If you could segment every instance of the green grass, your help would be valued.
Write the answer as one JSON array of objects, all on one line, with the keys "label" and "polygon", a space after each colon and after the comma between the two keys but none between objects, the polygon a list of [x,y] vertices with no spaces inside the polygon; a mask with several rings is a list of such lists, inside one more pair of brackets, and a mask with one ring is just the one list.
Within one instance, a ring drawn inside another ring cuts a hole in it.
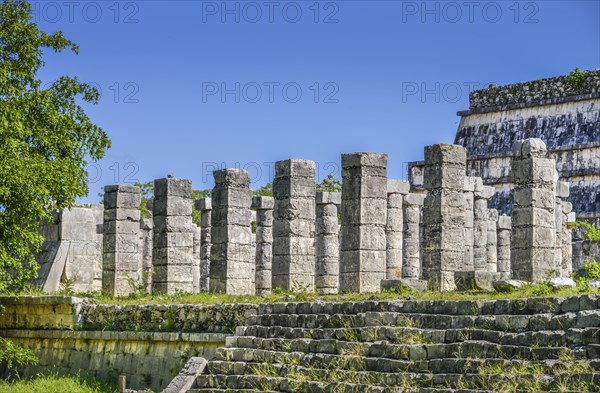
[{"label": "green grass", "polygon": [[562,297],[594,293],[599,294],[599,290],[593,290],[586,286],[581,286],[574,289],[563,289],[556,291],[549,289],[547,284],[528,285],[523,289],[510,292],[463,291],[451,291],[447,292],[431,291],[415,292],[405,289],[384,291],[379,293],[353,293],[330,295],[321,295],[315,292],[299,292],[279,291],[266,295],[247,296],[206,293],[194,294],[182,293],[166,296],[141,295],[117,298],[111,297],[97,292],[91,293],[75,294],[79,296],[92,298],[101,304],[208,304],[258,304],[282,302],[310,302],[318,300],[331,302],[348,301],[391,300],[400,299],[423,300],[478,300],[509,299],[539,297]]},{"label": "green grass", "polygon": [[0,380],[0,393],[118,393],[117,387],[101,382],[89,377],[75,376],[41,375],[29,380],[23,380],[12,382],[8,382]]}]

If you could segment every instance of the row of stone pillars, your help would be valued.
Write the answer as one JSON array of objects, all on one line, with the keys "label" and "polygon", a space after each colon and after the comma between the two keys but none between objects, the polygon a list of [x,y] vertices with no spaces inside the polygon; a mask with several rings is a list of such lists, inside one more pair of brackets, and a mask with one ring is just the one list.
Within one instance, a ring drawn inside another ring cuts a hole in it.
[{"label": "row of stone pillars", "polygon": [[[411,193],[408,182],[387,179],[387,155],[368,153],[343,154],[342,159],[343,193],[315,192],[315,162],[303,160],[277,161],[272,197],[252,197],[249,174],[240,168],[214,171],[215,185],[211,197],[196,201],[195,208],[202,212],[201,226],[197,229],[191,223],[192,201],[191,181],[171,178],[156,180],[153,223],[144,222],[142,249],[152,248],[152,293],[195,292],[224,292],[234,294],[268,293],[273,288],[329,293],[346,292],[377,292],[383,280],[386,285],[401,283],[410,287],[450,290],[476,284],[482,287],[490,286],[492,280],[511,277],[531,281],[540,281],[554,272],[563,276],[570,272],[570,233],[564,223],[573,219],[569,204],[560,198],[568,195],[568,187],[556,180],[553,160],[545,158],[545,146],[536,140],[528,140],[515,145],[513,168],[515,205],[512,217],[498,216],[497,211],[487,208],[494,189],[483,184],[480,178],[466,177],[466,149],[456,145],[432,145],[425,149],[424,193]],[[140,270],[149,271],[148,257],[130,248],[139,243],[139,188],[126,186],[107,186],[105,190],[104,257],[104,290],[117,295],[126,295]],[[256,212],[256,234],[251,232],[252,210]]]}]

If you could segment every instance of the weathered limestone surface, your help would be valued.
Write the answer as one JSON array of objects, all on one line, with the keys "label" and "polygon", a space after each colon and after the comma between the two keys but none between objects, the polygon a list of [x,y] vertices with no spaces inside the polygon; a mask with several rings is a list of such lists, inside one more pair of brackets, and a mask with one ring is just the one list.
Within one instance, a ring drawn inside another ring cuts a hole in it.
[{"label": "weathered limestone surface", "polygon": [[546,146],[541,139],[531,138],[515,142],[513,149],[512,172],[514,187],[513,191],[514,203],[512,215],[511,267],[512,278],[527,281],[539,282],[547,279],[558,271],[555,262],[556,233],[555,222],[556,185],[555,170],[555,160],[546,158],[547,154]]},{"label": "weathered limestone surface", "polygon": [[256,243],[255,254],[255,286],[257,294],[266,294],[272,291],[273,232],[273,211],[275,203],[273,197],[263,196],[254,196],[252,200],[252,207],[256,212],[256,233],[255,239]]},{"label": "weathered limestone surface", "polygon": [[493,187],[487,186],[483,186],[474,192],[475,199],[474,208],[474,230],[473,234],[474,254],[473,252],[474,268],[475,271],[488,271],[487,262],[487,250],[488,228],[488,201],[494,192]]},{"label": "weathered limestone surface", "polygon": [[200,259],[200,267],[199,292],[209,292],[210,270],[210,258],[212,242],[211,237],[212,200],[208,196],[195,201],[195,208],[201,211]]},{"label": "weathered limestone surface", "polygon": [[194,224],[192,224],[193,238],[193,248],[192,271],[193,278],[192,282],[193,288],[193,293],[200,293],[200,277],[201,245],[201,228]]},{"label": "weathered limestone surface", "polygon": [[510,279],[510,270],[511,263],[510,259],[511,237],[511,217],[504,215],[498,217],[497,226],[497,255],[498,261],[497,266],[497,270],[500,274],[500,279]]},{"label": "weathered limestone surface", "polygon": [[152,271],[152,260],[153,238],[153,222],[151,218],[141,218],[140,221],[140,242],[142,253],[142,271],[147,274],[150,274]]},{"label": "weathered limestone surface", "polygon": [[104,187],[104,205],[103,242],[102,291],[113,296],[127,296],[135,290],[134,285],[140,282],[142,269],[141,252],[139,240],[140,232],[140,212],[138,208],[141,200],[140,187],[132,186],[113,185]]},{"label": "weathered limestone surface", "polygon": [[316,197],[316,267],[315,286],[317,291],[327,294],[333,294],[338,292],[339,286],[339,239],[338,206],[341,205],[341,193],[337,192],[317,192]]},{"label": "weathered limestone surface", "polygon": [[315,196],[316,192],[315,181],[315,162],[307,160],[292,159],[276,162],[273,189],[274,203],[272,284],[273,288],[278,288],[286,290],[313,291],[315,287]]},{"label": "weathered limestone surface", "polygon": [[387,155],[371,153],[342,154],[342,176],[343,180],[342,191],[341,232],[340,292],[376,292],[380,290],[381,282],[386,276],[386,242],[385,229],[387,221]]},{"label": "weathered limestone surface", "polygon": [[403,197],[403,220],[404,224],[403,243],[403,257],[402,274],[403,278],[414,279],[419,279],[421,276],[421,268],[422,218],[422,209],[424,202],[425,194],[410,193]]},{"label": "weathered limestone surface", "polygon": [[387,193],[387,209],[386,238],[386,279],[391,280],[402,279],[403,253],[403,231],[404,227],[403,206],[403,202],[404,196],[408,194],[410,189],[410,185],[408,181],[392,180],[388,180]]},{"label": "weathered limestone surface", "polygon": [[170,178],[154,180],[155,192],[153,207],[154,240],[153,245],[153,262],[154,274],[152,282],[152,292],[156,294],[171,294],[178,290],[186,292],[193,292],[193,238],[192,215],[192,188],[190,180]]},{"label": "weathered limestone surface", "polygon": [[250,178],[247,171],[240,169],[225,169],[214,171],[215,186],[212,193],[212,225],[211,234],[212,240],[210,274],[210,291],[232,294],[246,295],[255,293],[254,282],[254,256],[252,248],[253,238],[251,230],[251,210],[252,194],[250,188]]},{"label": "weathered limestone surface", "polygon": [[474,270],[474,216],[475,194],[475,190],[481,190],[483,186],[482,179],[477,177],[465,177],[464,191],[463,195],[464,199],[465,219],[465,225],[464,229],[465,233],[465,246],[462,270],[466,271],[470,271]]},{"label": "weathered limestone surface", "polygon": [[495,209],[488,209],[487,237],[487,241],[486,245],[487,249],[487,272],[498,272],[498,264],[497,241],[497,233],[498,211]]},{"label": "weathered limestone surface", "polygon": [[423,279],[427,280],[431,289],[444,291],[456,289],[454,275],[463,265],[465,238],[465,231],[464,198],[463,193],[465,180],[466,150],[462,146],[437,144],[425,148],[424,184],[428,193],[425,198],[423,210]]}]

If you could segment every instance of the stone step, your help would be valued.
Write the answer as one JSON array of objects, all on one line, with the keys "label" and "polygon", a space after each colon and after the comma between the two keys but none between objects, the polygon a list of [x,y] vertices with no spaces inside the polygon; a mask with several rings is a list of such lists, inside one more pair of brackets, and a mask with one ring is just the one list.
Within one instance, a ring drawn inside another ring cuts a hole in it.
[{"label": "stone step", "polygon": [[453,315],[414,313],[409,314],[393,312],[368,312],[354,315],[338,314],[268,314],[249,317],[248,325],[255,325],[268,327],[275,326],[310,329],[361,327],[377,326],[416,327],[427,329],[455,329],[474,328],[512,332],[537,331],[552,331],[576,328],[600,327],[600,310],[589,310],[576,313],[572,312],[561,314],[544,313],[529,315],[511,315],[507,314],[495,315]]},{"label": "stone step", "polygon": [[600,295],[590,294],[564,298],[554,297],[545,297],[518,299],[479,300],[464,300],[460,301],[448,300],[417,300],[401,299],[385,301],[331,302],[298,302],[259,304],[258,309],[258,315],[271,314],[345,314],[349,315],[372,312],[426,313],[452,315],[500,315],[504,314],[521,315],[544,313],[561,313],[600,309]]},{"label": "stone step", "polygon": [[[467,340],[482,340],[505,345],[539,345],[543,343],[546,346],[569,346],[595,344],[600,344],[600,328],[571,329],[555,331],[538,331],[517,333],[473,328],[457,329],[425,329],[414,327],[375,326],[355,328],[324,328],[308,329],[274,326],[267,327],[261,326],[249,326],[236,329],[236,336],[251,336],[263,338],[306,339],[311,339],[370,342],[385,340],[394,343],[409,343],[418,340],[431,343],[446,343],[459,342]],[[231,339],[231,343],[235,343],[235,339]]]},{"label": "stone step", "polygon": [[[214,374],[240,375],[247,374],[256,374],[255,368],[263,368],[270,364],[274,367],[279,367],[293,365],[300,365],[314,369],[330,369],[366,371],[380,373],[395,373],[399,372],[422,373],[462,373],[467,371],[473,373],[483,372],[492,368],[507,370],[534,369],[545,374],[554,374],[575,367],[581,368],[584,362],[564,359],[560,360],[529,361],[492,358],[482,359],[449,358],[415,362],[393,360],[382,358],[362,358],[364,363],[360,364],[361,360],[341,357],[314,360],[293,358],[286,359],[282,358],[276,359],[282,363],[256,363],[233,361],[210,361],[207,372]],[[600,371],[600,361],[594,360],[585,365],[585,369],[591,372]]]},{"label": "stone step", "polygon": [[482,356],[477,356],[478,351],[468,352],[478,344],[473,341],[470,346],[461,347],[462,352],[449,353],[449,357],[441,355],[447,353],[443,348],[427,349],[416,346],[407,351],[403,349],[400,353],[380,354],[373,356],[366,355],[357,350],[350,350],[341,354],[313,353],[251,349],[245,348],[222,348],[217,350],[217,355],[215,360],[224,361],[290,364],[302,365],[315,368],[326,368],[333,364],[347,364],[357,370],[402,372],[410,369],[421,372],[430,371],[437,372],[444,371],[444,362],[450,362],[446,359],[457,361],[476,358],[491,359],[515,359],[533,361],[540,359],[549,360],[559,360],[565,357],[564,348],[552,348],[553,352],[536,352],[536,348],[525,357],[526,351],[518,356],[502,356],[503,352],[491,352]]},{"label": "stone step", "polygon": [[575,388],[580,391],[597,391],[600,387],[600,374],[572,374],[567,376],[523,373],[519,374],[474,374],[470,373],[458,374],[429,374],[389,373],[384,380],[378,380],[374,373],[354,373],[357,377],[340,383],[333,379],[333,370],[302,370],[297,367],[287,367],[280,370],[286,377],[258,375],[237,375],[207,374],[197,377],[198,388],[237,389],[256,389],[262,391],[301,392],[333,392],[337,391],[352,392],[397,392],[408,391],[412,388],[441,387],[455,389],[469,389],[493,391],[503,391],[511,387],[511,391],[519,389],[537,392],[541,391],[562,390],[563,386],[569,390]]}]

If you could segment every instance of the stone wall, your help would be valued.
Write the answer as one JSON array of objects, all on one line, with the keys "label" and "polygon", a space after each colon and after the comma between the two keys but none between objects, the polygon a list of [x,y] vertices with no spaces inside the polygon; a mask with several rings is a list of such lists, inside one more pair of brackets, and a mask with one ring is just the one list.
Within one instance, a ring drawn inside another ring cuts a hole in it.
[{"label": "stone wall", "polygon": [[226,337],[235,331],[235,327],[246,325],[249,318],[257,313],[258,305],[100,305],[83,298],[55,296],[0,297],[0,306],[4,307],[4,312],[0,314],[0,337],[5,337],[33,350],[40,360],[38,366],[29,366],[22,370],[26,377],[42,372],[91,375],[105,381],[116,383],[118,375],[127,375],[128,387],[136,389],[150,388],[157,390],[164,388],[191,356],[200,356],[209,359],[215,355],[216,349],[224,345]]},{"label": "stone wall", "polygon": [[40,223],[40,232],[45,238],[41,251],[36,258],[40,266],[38,273],[38,278],[34,281],[34,285],[38,286],[46,292],[51,293],[58,291],[62,284],[68,283],[76,292],[85,292],[99,290],[102,285],[102,249],[103,237],[102,233],[103,205],[92,205],[88,207],[75,207],[53,211],[51,221]]},{"label": "stone wall", "polygon": [[224,345],[226,335],[215,333],[180,333],[88,331],[48,330],[17,330],[10,329],[1,331],[0,335],[32,350],[40,360],[36,366],[29,366],[23,370],[23,377],[34,376],[41,372],[50,372],[71,375],[89,375],[101,380],[116,384],[119,375],[125,375],[127,379],[127,387],[135,389],[144,389],[149,388],[155,391],[160,391],[176,376],[183,365],[190,357],[199,356],[209,359],[214,357],[218,348]]}]

